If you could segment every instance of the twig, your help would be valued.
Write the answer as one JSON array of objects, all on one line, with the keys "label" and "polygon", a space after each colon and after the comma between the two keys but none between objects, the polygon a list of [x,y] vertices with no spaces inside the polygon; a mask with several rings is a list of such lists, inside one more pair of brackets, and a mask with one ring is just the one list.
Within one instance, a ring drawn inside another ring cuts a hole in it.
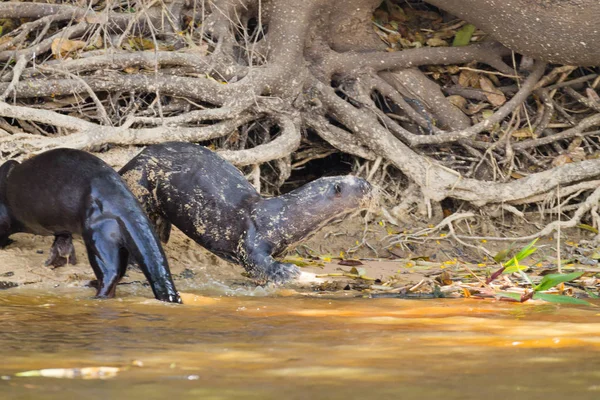
[{"label": "twig", "polygon": [[4,92],[0,97],[0,102],[4,102],[8,96],[13,91],[17,84],[21,76],[21,75],[27,64],[28,60],[23,54],[18,59],[13,70],[13,75],[12,79],[10,83]]}]

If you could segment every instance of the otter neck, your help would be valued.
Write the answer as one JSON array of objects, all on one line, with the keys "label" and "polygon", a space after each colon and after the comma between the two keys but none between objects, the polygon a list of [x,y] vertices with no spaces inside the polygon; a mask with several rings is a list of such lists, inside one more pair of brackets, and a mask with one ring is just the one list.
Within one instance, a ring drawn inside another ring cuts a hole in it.
[{"label": "otter neck", "polygon": [[263,239],[267,240],[274,245],[273,251],[275,255],[283,251],[287,248],[304,239],[324,225],[335,216],[328,215],[315,207],[310,200],[305,197],[301,197],[293,192],[275,198],[265,199],[258,202],[255,206],[253,216],[254,221],[262,235]]}]

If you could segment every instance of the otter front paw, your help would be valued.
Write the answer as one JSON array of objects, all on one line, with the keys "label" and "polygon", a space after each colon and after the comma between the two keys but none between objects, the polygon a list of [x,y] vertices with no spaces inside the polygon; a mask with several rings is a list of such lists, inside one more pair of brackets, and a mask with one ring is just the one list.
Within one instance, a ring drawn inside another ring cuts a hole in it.
[{"label": "otter front paw", "polygon": [[285,263],[276,262],[270,265],[269,265],[264,274],[265,281],[276,283],[274,284],[283,284],[288,282],[296,278],[300,275],[300,270],[295,264]]}]

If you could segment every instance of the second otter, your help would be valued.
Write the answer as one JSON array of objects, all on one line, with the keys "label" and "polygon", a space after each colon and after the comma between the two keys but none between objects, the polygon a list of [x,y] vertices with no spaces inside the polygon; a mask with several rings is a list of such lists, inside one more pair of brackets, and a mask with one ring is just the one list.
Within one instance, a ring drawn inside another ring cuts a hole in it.
[{"label": "second otter", "polygon": [[9,235],[19,232],[56,236],[48,263],[55,265],[64,264],[64,257],[73,254],[71,234],[82,234],[90,263],[98,280],[97,297],[114,297],[117,283],[124,276],[129,256],[138,263],[148,280],[156,298],[168,302],[181,302],[171,277],[166,257],[150,222],[131,193],[117,173],[100,159],[86,152],[68,149],[55,149],[43,153],[20,164],[15,161],[6,161],[0,168],[0,247],[9,244]]}]

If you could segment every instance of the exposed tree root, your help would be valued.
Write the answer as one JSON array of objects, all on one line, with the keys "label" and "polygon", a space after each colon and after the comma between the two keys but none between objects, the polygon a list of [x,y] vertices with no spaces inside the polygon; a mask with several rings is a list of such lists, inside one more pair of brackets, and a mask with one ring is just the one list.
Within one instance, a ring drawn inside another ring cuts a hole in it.
[{"label": "exposed tree root", "polygon": [[[590,71],[575,80],[569,74],[580,73],[573,67],[548,68],[542,61],[517,69],[506,64],[511,51],[495,42],[482,42],[463,47],[427,47],[385,52],[372,29],[371,14],[380,2],[373,0],[352,0],[345,17],[327,0],[257,2],[252,0],[217,0],[210,2],[149,2],[132,14],[115,5],[84,8],[78,2],[59,4],[8,2],[0,4],[0,16],[22,23],[0,41],[0,62],[5,62],[0,79],[0,157],[21,159],[57,146],[96,151],[119,145],[146,145],[171,140],[214,143],[223,156],[237,165],[254,165],[254,177],[260,182],[259,164],[273,162],[276,184],[280,186],[296,167],[337,151],[375,162],[390,186],[395,184],[385,170],[393,167],[420,188],[431,215],[431,203],[451,198],[479,206],[501,204],[514,215],[526,215],[515,206],[541,201],[558,186],[577,203],[563,204],[563,211],[578,203],[570,221],[561,223],[564,228],[588,215],[595,221],[593,182],[600,178],[599,138],[600,106],[590,91],[586,97],[568,83],[586,84],[593,91],[596,74]],[[452,77],[443,88],[427,76],[425,66],[436,66]],[[328,146],[324,151],[294,161],[298,147],[317,144]],[[556,228],[548,226],[540,234],[547,234]],[[444,96],[444,91],[454,93],[453,100]],[[455,64],[473,63],[466,67],[457,68]],[[451,228],[451,219],[442,225]],[[474,87],[463,86],[474,80]],[[465,239],[452,231],[457,240]]]}]

